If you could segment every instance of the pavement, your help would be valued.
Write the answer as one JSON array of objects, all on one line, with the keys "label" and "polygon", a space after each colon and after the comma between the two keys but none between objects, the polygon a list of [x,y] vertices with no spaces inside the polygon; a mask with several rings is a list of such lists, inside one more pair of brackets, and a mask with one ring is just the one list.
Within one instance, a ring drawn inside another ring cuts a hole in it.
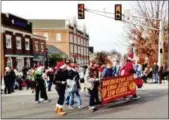
[{"label": "pavement", "polygon": [[141,97],[140,99],[136,100],[131,100],[127,101],[123,100],[110,103],[105,105],[104,107],[98,106],[98,110],[94,112],[90,112],[87,107],[88,105],[89,97],[88,97],[86,92],[83,91],[81,92],[82,100],[84,108],[82,109],[75,108],[74,110],[70,110],[67,105],[64,108],[67,113],[67,115],[60,117],[55,114],[54,109],[56,102],[58,96],[53,87],[52,92],[48,92],[48,97],[53,101],[47,103],[43,102],[39,104],[35,103],[34,100],[34,95],[30,90],[16,91],[12,94],[6,95],[2,95],[2,118],[12,118],[19,119],[23,118],[36,119],[54,119],[58,118],[65,119],[84,119],[82,118],[91,119],[109,119],[120,119],[124,118],[133,119],[139,118],[156,119],[168,118],[168,82],[163,83],[165,84],[144,84],[144,86],[140,89],[138,89],[138,93]]}]

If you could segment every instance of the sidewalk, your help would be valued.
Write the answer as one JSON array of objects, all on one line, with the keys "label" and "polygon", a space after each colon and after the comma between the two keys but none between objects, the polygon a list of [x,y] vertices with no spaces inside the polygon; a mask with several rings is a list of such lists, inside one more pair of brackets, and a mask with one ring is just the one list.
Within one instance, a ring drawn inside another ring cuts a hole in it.
[{"label": "sidewalk", "polygon": [[167,80],[165,81],[161,84],[157,83],[159,84],[149,83],[144,83],[142,88],[138,89],[139,90],[151,90],[164,89],[168,89],[168,81]]}]

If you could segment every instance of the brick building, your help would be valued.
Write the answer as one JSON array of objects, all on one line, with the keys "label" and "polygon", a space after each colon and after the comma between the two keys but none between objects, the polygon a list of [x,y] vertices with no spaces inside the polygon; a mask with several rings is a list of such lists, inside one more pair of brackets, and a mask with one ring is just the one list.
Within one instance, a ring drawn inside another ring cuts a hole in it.
[{"label": "brick building", "polygon": [[[20,70],[25,66],[29,67],[33,66],[34,54],[35,53],[36,53],[34,49],[35,41],[39,40],[40,42],[37,44],[44,44],[43,50],[44,50],[46,46],[46,42],[44,37],[38,37],[32,34],[32,23],[27,20],[13,15],[8,13],[1,13],[1,66],[2,64],[1,70],[2,76],[4,75],[4,71],[6,66],[9,66],[13,68],[18,68],[16,69]],[[38,51],[39,55],[42,51]]]},{"label": "brick building", "polygon": [[33,33],[38,35],[43,36],[47,38],[46,43],[48,45],[52,45],[62,51],[75,61],[79,63],[79,64],[83,66],[88,64],[89,60],[89,35],[84,31],[86,31],[85,29],[81,30],[79,28],[76,23],[76,21],[72,24],[67,24],[67,21],[65,20],[30,20],[33,24]]}]

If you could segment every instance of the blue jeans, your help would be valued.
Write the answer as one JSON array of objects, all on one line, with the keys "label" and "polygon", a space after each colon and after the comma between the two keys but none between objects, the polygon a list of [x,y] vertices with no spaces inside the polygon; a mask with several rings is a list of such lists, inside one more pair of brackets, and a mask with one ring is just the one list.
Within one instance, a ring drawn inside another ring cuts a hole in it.
[{"label": "blue jeans", "polygon": [[153,75],[154,77],[155,83],[158,83],[158,73],[154,73]]},{"label": "blue jeans", "polygon": [[48,82],[47,80],[48,86],[48,91],[51,91],[52,83],[53,82],[49,80]]},{"label": "blue jeans", "polygon": [[76,94],[78,101],[78,106],[81,106],[82,104],[81,95],[80,97],[79,91],[73,91],[75,92],[70,92],[69,95],[69,105],[72,106],[74,101],[74,94]]}]

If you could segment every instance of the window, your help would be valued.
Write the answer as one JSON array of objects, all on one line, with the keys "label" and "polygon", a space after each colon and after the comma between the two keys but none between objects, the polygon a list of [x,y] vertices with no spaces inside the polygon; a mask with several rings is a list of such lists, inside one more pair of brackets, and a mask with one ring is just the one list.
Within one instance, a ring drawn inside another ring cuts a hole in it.
[{"label": "window", "polygon": [[74,46],[74,53],[77,53],[77,46]]},{"label": "window", "polygon": [[27,37],[25,40],[25,46],[26,50],[30,50],[30,41]]},{"label": "window", "polygon": [[56,39],[57,41],[61,41],[61,33],[56,33]]},{"label": "window", "polygon": [[81,45],[83,45],[83,39],[81,37]]},{"label": "window", "polygon": [[21,37],[16,37],[16,45],[17,49],[21,49]]},{"label": "window", "polygon": [[35,51],[39,51],[39,42],[35,42]]},{"label": "window", "polygon": [[83,55],[83,48],[81,46],[81,55]]},{"label": "window", "polygon": [[73,43],[73,35],[71,33],[69,37],[71,37],[69,39],[71,40],[69,41]]},{"label": "window", "polygon": [[71,51],[70,49],[71,53],[73,53],[73,45],[71,43],[70,47]]},{"label": "window", "polygon": [[44,37],[46,38],[47,41],[49,38],[48,33],[44,33]]},{"label": "window", "polygon": [[77,44],[77,37],[78,36],[74,35],[74,43]]},{"label": "window", "polygon": [[78,52],[80,55],[80,45],[78,48]]},{"label": "window", "polygon": [[12,42],[11,44],[12,40],[11,41],[12,37],[11,35],[6,35],[6,48],[12,48]]},{"label": "window", "polygon": [[78,37],[78,43],[80,46],[80,37]]},{"label": "window", "polygon": [[44,52],[44,43],[41,43],[41,52]]}]

